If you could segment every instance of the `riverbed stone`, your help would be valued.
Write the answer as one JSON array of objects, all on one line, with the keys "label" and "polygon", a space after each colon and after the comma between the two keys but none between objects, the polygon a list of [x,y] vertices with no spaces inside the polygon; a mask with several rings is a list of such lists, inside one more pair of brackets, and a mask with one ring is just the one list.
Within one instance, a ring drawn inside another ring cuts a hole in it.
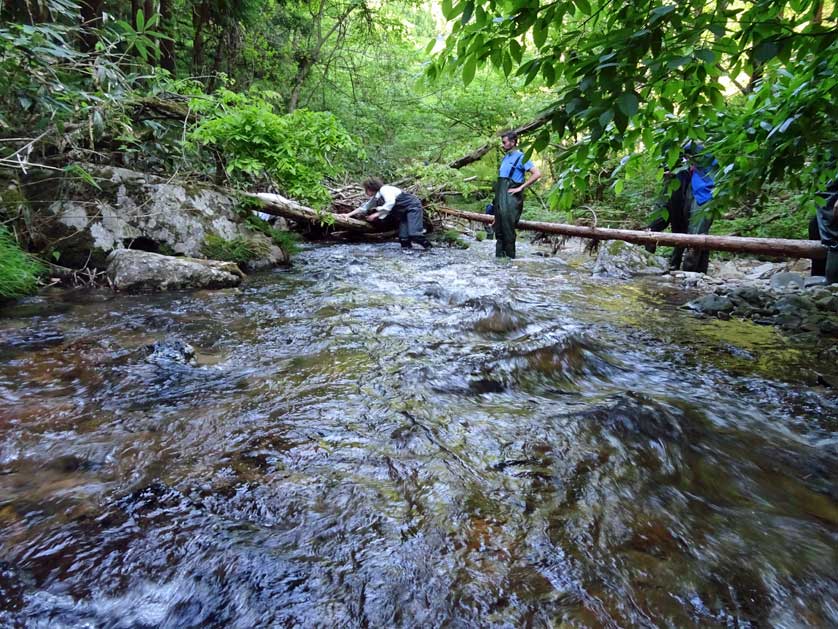
[{"label": "riverbed stone", "polygon": [[734,309],[734,304],[728,297],[714,294],[709,294],[687,303],[686,307],[701,313],[715,315],[722,313],[731,313]]},{"label": "riverbed stone", "polygon": [[772,275],[770,279],[770,285],[773,290],[785,290],[795,288],[804,289],[804,277],[798,273],[784,271]]},{"label": "riverbed stone", "polygon": [[668,266],[666,260],[647,251],[643,247],[617,240],[606,243],[600,246],[595,264],[592,273],[596,276],[612,277],[626,279],[636,275],[662,275],[668,271]]},{"label": "riverbed stone", "polygon": [[767,262],[762,264],[761,264],[750,271],[747,275],[748,278],[753,279],[766,279],[778,272],[784,270],[784,265],[768,262]]},{"label": "riverbed stone", "polygon": [[125,249],[119,249],[109,254],[107,272],[110,280],[115,290],[130,292],[214,288],[225,288],[236,286],[241,282],[242,274],[235,263],[193,258],[167,256],[149,252]]}]

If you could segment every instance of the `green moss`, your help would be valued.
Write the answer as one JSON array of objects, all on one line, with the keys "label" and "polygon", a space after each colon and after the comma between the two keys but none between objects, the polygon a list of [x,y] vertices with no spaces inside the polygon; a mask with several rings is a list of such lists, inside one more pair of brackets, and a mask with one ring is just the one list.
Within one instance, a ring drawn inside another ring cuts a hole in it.
[{"label": "green moss", "polygon": [[609,254],[613,255],[617,255],[625,249],[626,243],[618,240],[615,240],[608,243],[607,247]]},{"label": "green moss", "polygon": [[246,209],[246,215],[245,222],[248,226],[270,238],[274,244],[282,249],[288,257],[299,252],[299,237],[296,233],[284,230],[279,230],[274,228],[264,220],[253,214],[250,209]]},{"label": "green moss", "polygon": [[174,256],[178,254],[168,243],[162,242],[158,246],[158,253],[168,256]]},{"label": "green moss", "polygon": [[33,292],[37,287],[37,278],[44,270],[42,264],[21,250],[13,236],[4,228],[0,226],[0,298],[17,298]]}]

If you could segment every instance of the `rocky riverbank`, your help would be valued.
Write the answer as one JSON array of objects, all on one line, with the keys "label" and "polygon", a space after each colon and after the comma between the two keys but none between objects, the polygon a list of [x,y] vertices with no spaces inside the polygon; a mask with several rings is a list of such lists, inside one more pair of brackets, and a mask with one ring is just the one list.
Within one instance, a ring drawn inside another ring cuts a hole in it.
[{"label": "rocky riverbank", "polygon": [[643,247],[615,241],[601,244],[591,272],[599,276],[625,278],[644,275],[659,276],[662,281],[670,282],[684,289],[702,293],[684,306],[701,316],[728,319],[732,317],[752,320],[756,323],[776,326],[791,334],[814,334],[820,336],[838,338],[838,285],[826,286],[822,278],[810,276],[811,260],[800,260],[769,262],[746,258],[736,258],[728,260],[711,260],[707,274],[668,270],[667,259],[647,252]]}]

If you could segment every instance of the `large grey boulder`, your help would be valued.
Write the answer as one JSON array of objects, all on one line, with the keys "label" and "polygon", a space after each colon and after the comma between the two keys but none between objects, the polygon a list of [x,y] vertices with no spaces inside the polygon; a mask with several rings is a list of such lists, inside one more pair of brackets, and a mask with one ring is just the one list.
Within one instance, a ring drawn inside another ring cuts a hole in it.
[{"label": "large grey boulder", "polygon": [[246,238],[255,244],[254,249],[264,253],[249,265],[256,268],[286,263],[288,256],[266,236],[248,226],[236,209],[238,201],[231,192],[206,184],[187,183],[122,168],[82,163],[83,169],[92,176],[97,186],[92,186],[86,178],[67,173],[51,180],[29,180],[26,185],[29,200],[43,218],[38,230],[41,246],[54,248],[61,253],[59,264],[72,267],[91,266],[103,267],[109,253],[117,249],[128,248],[194,257],[203,257],[202,251],[207,236],[214,235],[227,240]]},{"label": "large grey boulder", "polygon": [[204,288],[208,289],[234,287],[241,282],[242,274],[235,263],[183,257],[173,257],[144,251],[121,249],[112,252],[108,257],[107,274],[115,290],[132,292],[141,291],[156,291]]},{"label": "large grey boulder", "polygon": [[593,270],[593,275],[622,278],[626,279],[636,275],[662,275],[669,270],[665,259],[648,252],[643,247],[616,240],[600,244],[598,255]]}]

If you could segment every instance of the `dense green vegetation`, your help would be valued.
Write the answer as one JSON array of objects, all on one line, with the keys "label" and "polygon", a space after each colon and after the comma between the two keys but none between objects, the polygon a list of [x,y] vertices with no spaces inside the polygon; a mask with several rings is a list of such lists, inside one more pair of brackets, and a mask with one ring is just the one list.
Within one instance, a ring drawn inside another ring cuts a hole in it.
[{"label": "dense green vegetation", "polygon": [[[457,171],[446,165],[486,143],[496,143],[498,131],[536,121],[523,143],[547,175],[528,199],[527,213],[542,219],[590,221],[636,227],[646,224],[660,194],[662,164],[677,166],[680,143],[689,138],[701,141],[720,162],[718,196],[709,208],[718,218],[713,231],[803,237],[818,192],[834,174],[838,133],[832,120],[838,99],[836,3],[813,0],[740,1],[488,0],[407,0],[386,3],[367,0],[130,0],[7,0],[0,10],[0,171],[3,186],[33,169],[62,171],[86,178],[85,163],[103,163],[245,189],[273,189],[318,208],[328,204],[327,184],[374,174],[391,180],[417,177],[433,189],[465,194],[465,202],[482,208],[500,157],[499,147]],[[37,223],[20,203],[2,201],[0,223],[13,227],[25,249]]]},{"label": "dense green vegetation", "polygon": [[5,228],[0,227],[0,300],[16,297],[30,292],[35,288],[38,277],[43,270],[43,266],[39,262],[23,252],[18,246],[16,241]]}]

